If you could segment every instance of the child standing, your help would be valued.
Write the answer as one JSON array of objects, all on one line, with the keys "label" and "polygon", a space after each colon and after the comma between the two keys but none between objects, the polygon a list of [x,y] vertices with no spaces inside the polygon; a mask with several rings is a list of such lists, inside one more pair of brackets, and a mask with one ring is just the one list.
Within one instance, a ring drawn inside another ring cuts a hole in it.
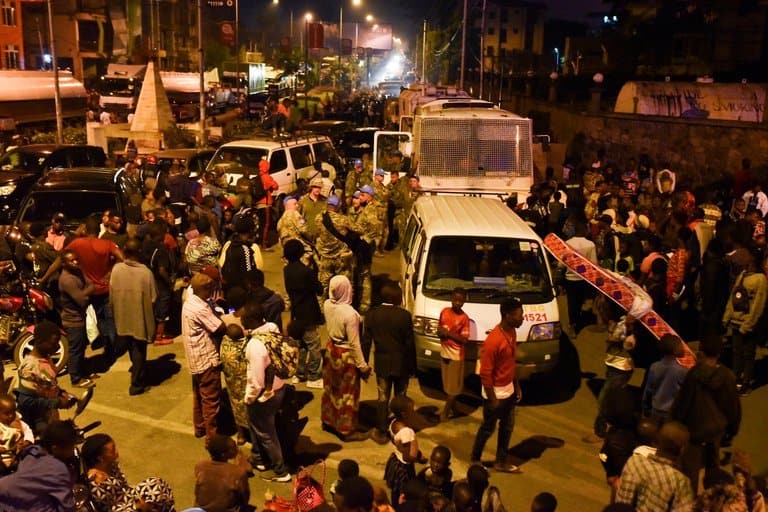
[{"label": "child standing", "polygon": [[662,355],[662,359],[653,363],[648,370],[642,400],[642,409],[645,417],[653,417],[664,422],[667,417],[684,379],[687,373],[688,369],[677,362],[676,358],[683,355],[682,341],[676,336],[668,334],[662,337],[659,344]]},{"label": "child standing", "polygon": [[389,433],[395,449],[388,459],[385,470],[384,479],[391,492],[391,502],[397,506],[404,491],[405,485],[416,477],[414,463],[420,459],[418,444],[414,430],[406,424],[405,419],[413,412],[414,404],[411,399],[403,395],[395,395],[390,404],[390,409],[394,417],[389,426]]},{"label": "child standing", "polygon": [[446,402],[440,417],[441,421],[447,421],[454,413],[456,397],[463,391],[464,379],[464,347],[468,340],[470,332],[470,319],[462,309],[466,299],[466,292],[461,288],[454,288],[451,297],[451,308],[445,308],[441,311],[437,333],[441,342],[441,369],[443,389],[447,396]]},{"label": "child standing", "polygon": [[250,497],[247,463],[243,466],[227,462],[237,457],[238,451],[234,440],[221,434],[215,434],[208,444],[208,449],[211,459],[198,462],[195,467],[195,506],[211,512],[218,511],[247,511]]}]

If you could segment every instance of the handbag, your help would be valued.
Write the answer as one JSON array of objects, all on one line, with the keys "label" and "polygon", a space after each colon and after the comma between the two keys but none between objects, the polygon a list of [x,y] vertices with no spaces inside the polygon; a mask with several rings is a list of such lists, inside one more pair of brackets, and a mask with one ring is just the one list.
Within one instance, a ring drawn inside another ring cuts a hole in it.
[{"label": "handbag", "polygon": [[87,338],[89,342],[93,342],[99,335],[98,324],[96,313],[94,308],[92,305],[88,305],[85,312],[85,316],[86,330]]},{"label": "handbag", "polygon": [[[324,487],[326,472],[325,462],[321,459],[314,464],[308,467],[300,469],[298,474],[294,483],[294,499],[296,512],[308,512],[316,508],[325,503]],[[312,476],[313,472],[319,467],[322,471],[322,479],[320,482]]]},{"label": "handbag", "polygon": [[732,293],[732,306],[734,311],[744,313],[748,313],[750,309],[750,302],[748,290],[743,286],[743,282],[746,272],[742,271],[737,282],[734,286]]}]

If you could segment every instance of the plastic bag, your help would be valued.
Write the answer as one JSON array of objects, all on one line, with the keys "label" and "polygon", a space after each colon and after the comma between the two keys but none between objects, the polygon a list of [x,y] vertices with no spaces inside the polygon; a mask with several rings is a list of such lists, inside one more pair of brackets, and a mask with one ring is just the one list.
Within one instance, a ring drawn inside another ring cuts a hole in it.
[{"label": "plastic bag", "polygon": [[93,342],[99,335],[96,312],[92,305],[89,305],[86,310],[86,331],[87,337],[89,342]]}]

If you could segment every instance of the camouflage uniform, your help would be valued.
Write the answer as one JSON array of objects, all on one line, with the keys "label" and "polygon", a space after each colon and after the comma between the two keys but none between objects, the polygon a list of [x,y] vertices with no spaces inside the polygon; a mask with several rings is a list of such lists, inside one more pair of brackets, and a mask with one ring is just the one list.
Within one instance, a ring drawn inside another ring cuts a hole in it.
[{"label": "camouflage uniform", "polygon": [[[374,250],[373,244],[380,238],[382,230],[377,202],[374,200],[363,207],[356,224],[359,228],[357,231],[366,242],[371,246],[371,250]],[[359,309],[360,313],[365,313],[370,309],[372,288],[371,277],[371,263],[365,264],[358,264],[355,270],[355,289],[360,291]]]},{"label": "camouflage uniform", "polygon": [[312,248],[307,241],[308,237],[308,225],[301,213],[297,210],[285,210],[277,224],[277,229],[280,243],[283,248],[288,240],[295,239],[301,242],[304,247],[304,254],[300,260],[307,265],[310,265],[312,260]]},{"label": "camouflage uniform", "polygon": [[345,183],[345,200],[347,204],[351,204],[352,197],[355,191],[365,185],[371,185],[373,181],[372,174],[370,171],[363,170],[359,172],[355,170],[351,170],[347,175]]},{"label": "camouflage uniform", "polygon": [[408,184],[407,179],[400,178],[397,183],[391,183],[387,185],[390,199],[394,207],[394,214],[393,227],[398,231],[398,243],[401,243],[403,238],[405,225],[407,218],[407,214],[410,209],[410,205],[407,212],[405,209],[406,207],[406,196],[408,193],[407,188]]},{"label": "camouflage uniform", "polygon": [[[315,219],[317,235],[315,246],[318,259],[318,277],[323,286],[324,298],[328,297],[329,282],[334,275],[345,275],[352,283],[354,256],[348,246],[327,230],[323,224],[323,214],[319,213]],[[333,225],[342,235],[352,231],[358,231],[358,226],[346,216],[340,213],[328,210]]]},{"label": "camouflage uniform", "polygon": [[299,199],[299,211],[307,221],[306,224],[306,234],[308,239],[314,241],[317,235],[317,226],[314,221],[318,214],[326,211],[326,199],[320,198],[315,201],[311,199],[308,192]]},{"label": "camouflage uniform", "polygon": [[381,224],[381,232],[376,241],[376,251],[383,252],[385,246],[389,236],[389,220],[387,215],[390,196],[390,192],[388,186],[378,182],[377,180],[374,180],[373,186],[375,193],[375,199],[374,204],[368,206],[375,206],[377,211],[379,221]]}]

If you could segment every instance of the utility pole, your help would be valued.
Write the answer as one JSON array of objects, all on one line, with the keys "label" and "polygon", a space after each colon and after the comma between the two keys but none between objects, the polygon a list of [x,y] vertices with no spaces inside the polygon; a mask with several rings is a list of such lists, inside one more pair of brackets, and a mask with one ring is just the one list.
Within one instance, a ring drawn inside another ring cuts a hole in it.
[{"label": "utility pole", "polygon": [[202,16],[203,10],[202,5],[204,0],[198,0],[197,5],[197,23],[199,54],[199,82],[200,92],[199,96],[200,106],[200,146],[204,148],[207,142],[205,133],[206,121],[206,107],[205,74],[204,51],[203,45],[202,22]]},{"label": "utility pole", "polygon": [[484,44],[485,40],[485,36],[486,10],[486,0],[483,0],[482,6],[481,21],[480,48],[480,73],[479,96],[480,99],[483,99],[484,76],[485,66],[484,68],[485,54],[485,49]]},{"label": "utility pole", "polygon": [[49,45],[54,77],[54,97],[56,120],[56,144],[63,144],[63,119],[61,101],[61,97],[59,81],[59,73],[56,52],[55,48],[53,24],[52,0],[47,0],[48,18]]},{"label": "utility pole", "polygon": [[239,68],[240,64],[239,45],[239,0],[235,0],[235,43],[236,59],[235,78],[236,90],[238,105],[240,102],[240,83]]},{"label": "utility pole", "polygon": [[466,45],[467,20],[468,12],[468,0],[464,0],[463,5],[462,31],[461,48],[460,72],[459,85],[459,89],[463,90],[464,88],[465,61]]},{"label": "utility pole", "polygon": [[426,18],[423,22],[422,50],[422,84],[426,83],[426,48],[427,42],[426,44],[427,30],[427,22]]}]

